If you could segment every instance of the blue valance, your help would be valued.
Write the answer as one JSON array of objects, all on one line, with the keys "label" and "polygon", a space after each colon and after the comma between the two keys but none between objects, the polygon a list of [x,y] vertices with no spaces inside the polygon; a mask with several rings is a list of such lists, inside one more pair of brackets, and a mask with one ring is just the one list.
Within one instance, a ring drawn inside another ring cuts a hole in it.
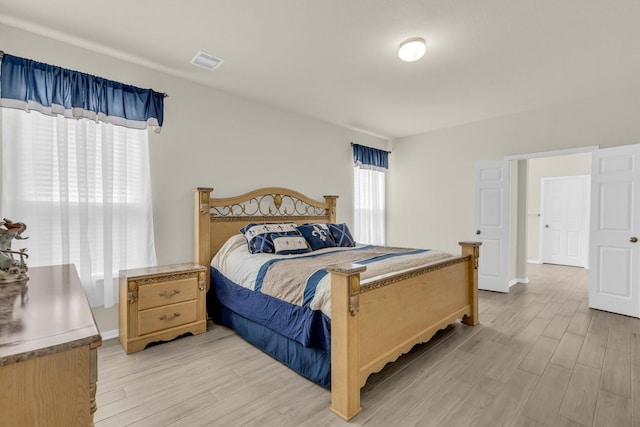
[{"label": "blue valance", "polygon": [[164,94],[148,89],[143,89],[83,73],[62,68],[11,55],[5,53],[0,60],[0,106],[27,110],[33,110],[50,115],[61,115],[71,118],[85,118],[137,129],[144,129],[151,125],[157,133],[163,124]]},{"label": "blue valance", "polygon": [[369,169],[381,171],[385,171],[388,170],[388,152],[386,151],[356,144],[353,144],[353,153],[355,165],[363,169]]}]

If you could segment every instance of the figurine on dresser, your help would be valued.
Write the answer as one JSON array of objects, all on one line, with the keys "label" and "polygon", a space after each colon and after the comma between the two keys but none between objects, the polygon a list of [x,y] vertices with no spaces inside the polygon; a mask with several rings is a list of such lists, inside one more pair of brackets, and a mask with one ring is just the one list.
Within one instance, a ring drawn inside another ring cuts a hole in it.
[{"label": "figurine on dresser", "polygon": [[0,283],[10,283],[28,280],[26,260],[28,258],[27,249],[12,250],[11,245],[13,240],[24,240],[28,238],[21,235],[27,228],[25,224],[20,222],[14,222],[5,218],[0,222]]}]

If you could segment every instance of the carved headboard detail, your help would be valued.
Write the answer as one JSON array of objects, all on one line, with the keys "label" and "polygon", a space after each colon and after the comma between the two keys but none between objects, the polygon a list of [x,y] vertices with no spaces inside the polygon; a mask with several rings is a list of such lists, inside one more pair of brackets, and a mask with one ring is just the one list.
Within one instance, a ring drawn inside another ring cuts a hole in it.
[{"label": "carved headboard detail", "polygon": [[332,207],[319,206],[317,201],[311,201],[312,203],[293,194],[288,194],[283,191],[256,195],[246,200],[235,201],[228,199],[210,199],[210,212],[212,221],[236,220],[238,218],[242,218],[248,222],[253,221],[263,221],[267,218],[273,218],[279,221],[285,221],[300,219],[308,220],[315,218],[322,220],[328,216],[327,210]]},{"label": "carved headboard detail", "polygon": [[224,243],[232,236],[239,233],[240,228],[251,222],[255,223],[268,222],[294,222],[300,224],[308,222],[331,223],[336,222],[336,200],[338,196],[324,195],[324,201],[315,200],[291,189],[276,187],[269,187],[255,190],[239,196],[224,198],[210,198],[213,188],[198,188],[194,190],[195,198],[195,218],[196,224],[195,247],[195,261],[200,264],[208,266],[211,259]]}]

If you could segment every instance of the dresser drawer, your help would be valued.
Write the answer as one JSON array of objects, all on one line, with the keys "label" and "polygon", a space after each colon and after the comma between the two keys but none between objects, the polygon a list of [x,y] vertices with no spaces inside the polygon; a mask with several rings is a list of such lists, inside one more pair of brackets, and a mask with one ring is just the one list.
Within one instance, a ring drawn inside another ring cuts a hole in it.
[{"label": "dresser drawer", "polygon": [[144,310],[149,308],[158,307],[190,300],[197,298],[198,292],[198,278],[196,276],[188,278],[168,281],[155,284],[147,284],[139,287],[139,295],[138,310]]},{"label": "dresser drawer", "polygon": [[161,330],[167,329],[196,321],[197,317],[197,300],[194,300],[141,311],[138,312],[138,334],[142,335]]}]

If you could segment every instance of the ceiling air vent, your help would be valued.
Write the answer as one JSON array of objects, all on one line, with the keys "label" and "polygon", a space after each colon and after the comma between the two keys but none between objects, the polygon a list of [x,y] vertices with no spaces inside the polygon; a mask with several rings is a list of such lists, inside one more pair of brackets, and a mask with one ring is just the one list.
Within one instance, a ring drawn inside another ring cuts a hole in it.
[{"label": "ceiling air vent", "polygon": [[212,71],[221,65],[224,61],[223,59],[202,51],[200,51],[192,58],[191,63],[195,65],[206,69]]}]

